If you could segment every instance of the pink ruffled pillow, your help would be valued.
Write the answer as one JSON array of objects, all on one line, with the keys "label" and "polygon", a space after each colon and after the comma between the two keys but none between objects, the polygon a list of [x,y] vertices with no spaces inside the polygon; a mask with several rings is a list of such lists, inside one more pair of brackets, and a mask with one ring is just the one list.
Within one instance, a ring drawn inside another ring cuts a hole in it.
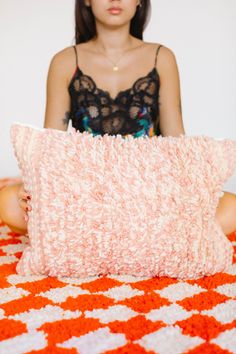
[{"label": "pink ruffled pillow", "polygon": [[236,141],[228,139],[217,140],[206,136],[193,136],[165,137],[159,136],[134,138],[131,134],[126,137],[107,135],[94,136],[86,131],[82,133],[73,128],[70,132],[36,127],[15,122],[11,127],[11,139],[25,187],[32,197],[28,225],[29,244],[25,248],[16,268],[19,275],[42,274],[52,276],[65,276],[84,277],[111,274],[128,274],[139,276],[166,276],[183,279],[195,279],[205,275],[210,275],[227,270],[231,266],[233,259],[233,247],[221,228],[215,217],[216,209],[224,182],[233,174],[236,167]]}]

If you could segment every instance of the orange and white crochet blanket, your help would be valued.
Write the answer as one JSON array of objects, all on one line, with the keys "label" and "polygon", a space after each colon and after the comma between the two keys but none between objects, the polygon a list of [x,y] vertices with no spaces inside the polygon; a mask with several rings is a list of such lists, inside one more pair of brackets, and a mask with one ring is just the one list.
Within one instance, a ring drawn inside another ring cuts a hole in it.
[{"label": "orange and white crochet blanket", "polygon": [[[42,276],[29,276],[23,277],[16,274],[16,265],[23,252],[28,236],[13,232],[0,220],[0,354],[40,353],[125,354],[175,354],[179,353],[192,354],[208,353],[223,354],[236,353],[236,252],[234,256],[234,263],[229,273],[221,273],[195,280],[183,281],[165,277],[143,278],[116,275],[103,277],[77,278],[58,278]],[[17,182],[17,178],[0,179],[0,188],[7,184]],[[236,231],[227,236],[236,249]]]}]

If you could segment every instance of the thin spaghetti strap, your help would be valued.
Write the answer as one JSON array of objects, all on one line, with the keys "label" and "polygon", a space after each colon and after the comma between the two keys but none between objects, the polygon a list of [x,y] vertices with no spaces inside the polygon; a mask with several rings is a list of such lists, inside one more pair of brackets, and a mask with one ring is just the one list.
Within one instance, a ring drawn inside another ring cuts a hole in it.
[{"label": "thin spaghetti strap", "polygon": [[155,60],[154,66],[156,66],[157,58],[157,57],[160,47],[164,46],[162,45],[163,44],[159,45],[156,51]]},{"label": "thin spaghetti strap", "polygon": [[75,51],[76,61],[76,67],[78,67],[78,61],[77,54],[77,50],[75,45],[73,45]]}]

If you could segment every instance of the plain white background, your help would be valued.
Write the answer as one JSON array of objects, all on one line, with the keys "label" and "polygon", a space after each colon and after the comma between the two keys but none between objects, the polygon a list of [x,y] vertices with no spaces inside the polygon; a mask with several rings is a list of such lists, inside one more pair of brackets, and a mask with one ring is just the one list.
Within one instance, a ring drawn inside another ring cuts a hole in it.
[{"label": "plain white background", "polygon": [[[152,10],[150,21],[144,33],[144,41],[163,43],[174,52],[177,60],[180,76],[183,118],[186,135],[206,135],[218,138],[227,138],[236,139],[236,102],[235,98],[236,76],[236,0],[151,0]],[[64,48],[74,44],[74,0],[0,0],[0,75],[1,79],[0,90],[1,99],[0,112],[0,177],[16,176],[20,174],[10,141],[9,130],[12,123],[16,121],[43,127],[46,97],[46,81],[49,64],[54,54]],[[236,172],[224,186],[224,190],[236,193]]]}]

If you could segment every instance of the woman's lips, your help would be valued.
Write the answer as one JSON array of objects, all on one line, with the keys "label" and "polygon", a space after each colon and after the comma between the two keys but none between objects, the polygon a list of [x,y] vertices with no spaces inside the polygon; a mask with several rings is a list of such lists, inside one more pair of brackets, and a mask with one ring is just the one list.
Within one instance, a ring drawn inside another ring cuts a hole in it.
[{"label": "woman's lips", "polygon": [[109,13],[114,14],[120,14],[122,10],[121,8],[109,8],[108,11]]}]

